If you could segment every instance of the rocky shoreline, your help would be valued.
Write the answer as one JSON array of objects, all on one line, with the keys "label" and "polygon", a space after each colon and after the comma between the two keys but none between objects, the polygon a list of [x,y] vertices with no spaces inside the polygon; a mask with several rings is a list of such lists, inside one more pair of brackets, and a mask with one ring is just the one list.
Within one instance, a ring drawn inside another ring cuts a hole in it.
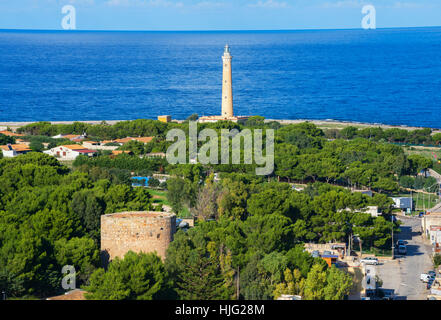
[{"label": "rocky shoreline", "polygon": [[[353,126],[361,128],[372,127],[380,127],[384,129],[398,128],[411,131],[412,130],[423,129],[424,127],[409,126],[401,125],[391,125],[376,123],[350,122],[352,121],[324,120],[320,120],[298,119],[294,120],[282,119],[266,119],[265,122],[277,121],[284,125],[291,124],[295,124],[305,122],[310,122],[314,124],[323,129],[341,129],[348,126]],[[0,122],[0,130],[4,130],[8,127],[14,129],[36,122],[37,121],[31,121],[27,122]],[[112,125],[122,121],[128,121],[126,120],[91,120],[89,121],[77,121],[80,122],[91,124],[99,124],[104,121],[108,124]],[[76,121],[47,121],[53,124],[71,124]],[[433,133],[437,133],[441,132],[441,129],[436,128],[432,128]],[[184,120],[172,120],[179,123]]]}]

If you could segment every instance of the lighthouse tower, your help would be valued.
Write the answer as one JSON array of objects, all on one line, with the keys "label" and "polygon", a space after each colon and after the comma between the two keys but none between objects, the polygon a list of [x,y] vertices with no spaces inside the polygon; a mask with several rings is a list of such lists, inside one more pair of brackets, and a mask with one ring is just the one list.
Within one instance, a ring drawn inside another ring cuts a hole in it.
[{"label": "lighthouse tower", "polygon": [[233,118],[233,102],[232,79],[232,57],[230,53],[230,49],[228,45],[226,45],[224,51],[224,55],[222,56],[223,64],[223,80],[222,91],[222,112],[221,116],[227,118]]},{"label": "lighthouse tower", "polygon": [[232,76],[232,57],[230,53],[230,49],[228,45],[226,45],[224,51],[224,55],[222,56],[223,64],[222,92],[222,106],[221,115],[204,116],[199,118],[197,122],[203,123],[207,123],[221,121],[231,121],[233,122],[244,121],[250,117],[248,116],[234,116],[233,109],[233,99]]}]

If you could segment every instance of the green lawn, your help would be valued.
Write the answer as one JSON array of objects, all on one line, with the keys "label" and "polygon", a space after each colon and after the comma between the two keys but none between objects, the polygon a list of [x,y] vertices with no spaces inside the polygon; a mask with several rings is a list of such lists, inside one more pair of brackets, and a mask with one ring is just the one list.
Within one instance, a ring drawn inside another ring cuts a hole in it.
[{"label": "green lawn", "polygon": [[437,159],[441,159],[441,148],[429,147],[403,147],[404,150],[406,155],[418,154],[431,159],[434,160],[434,153],[437,157]]},{"label": "green lawn", "polygon": [[[154,203],[158,203],[169,206],[171,205],[167,199],[167,191],[148,189],[149,193],[154,197],[153,201]],[[183,207],[185,208],[179,212],[178,217],[181,218],[191,217],[191,215],[190,211],[187,207]]]},{"label": "green lawn", "polygon": [[[412,195],[415,205],[415,210],[419,212],[425,208],[426,210],[432,208],[439,202],[440,198],[433,194],[428,194],[413,192]],[[410,193],[402,193],[398,195],[396,196],[398,197],[410,197]]]},{"label": "green lawn", "polygon": [[167,191],[158,190],[148,189],[149,193],[154,197],[154,203],[160,203],[164,205],[170,205],[167,199]]}]

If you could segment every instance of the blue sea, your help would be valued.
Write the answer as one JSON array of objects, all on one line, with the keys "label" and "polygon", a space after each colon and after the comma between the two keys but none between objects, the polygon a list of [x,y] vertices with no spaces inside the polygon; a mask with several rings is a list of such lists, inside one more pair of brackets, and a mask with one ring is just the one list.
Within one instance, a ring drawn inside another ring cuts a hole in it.
[{"label": "blue sea", "polygon": [[405,29],[213,32],[128,32],[12,31],[0,30],[0,121],[26,121],[109,120],[127,120],[141,118],[154,118],[165,113],[176,119],[184,119],[194,113],[201,115],[219,115],[221,106],[222,54],[226,42],[230,45],[233,58],[233,75],[235,115],[260,115],[272,119],[326,119],[441,128],[441,28],[410,28]]}]

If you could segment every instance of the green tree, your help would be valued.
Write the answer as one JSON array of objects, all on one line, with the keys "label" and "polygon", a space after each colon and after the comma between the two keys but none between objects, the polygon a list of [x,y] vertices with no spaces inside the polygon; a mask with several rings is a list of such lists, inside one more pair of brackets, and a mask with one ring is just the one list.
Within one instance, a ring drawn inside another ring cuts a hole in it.
[{"label": "green tree", "polygon": [[117,257],[109,264],[107,271],[101,268],[95,271],[90,278],[90,285],[84,288],[87,290],[86,298],[90,300],[154,300],[164,298],[169,294],[170,284],[162,262],[160,257],[153,253],[146,254],[144,253],[137,254],[130,251],[121,259]]},{"label": "green tree", "polygon": [[353,284],[352,277],[344,272],[339,270],[333,265],[328,271],[327,280],[327,284],[324,290],[324,296],[325,300],[343,300],[344,297],[348,295],[351,289]]},{"label": "green tree", "polygon": [[60,266],[70,265],[75,267],[77,280],[80,285],[87,284],[89,278],[92,273],[100,264],[99,254],[99,250],[94,240],[86,237],[80,238],[75,237],[68,240],[64,238],[59,240],[54,243],[54,249],[57,262]]},{"label": "green tree", "polygon": [[175,287],[180,299],[187,300],[209,300],[228,299],[232,294],[232,288],[225,285],[225,280],[219,255],[219,251],[208,240],[202,233],[203,231],[195,228],[185,232],[180,231],[176,235],[168,250],[165,264],[168,272],[172,275],[175,280]]},{"label": "green tree", "polygon": [[305,282],[304,295],[305,300],[324,300],[326,295],[325,290],[327,283],[327,273],[323,266],[318,264],[314,264],[309,272]]}]

